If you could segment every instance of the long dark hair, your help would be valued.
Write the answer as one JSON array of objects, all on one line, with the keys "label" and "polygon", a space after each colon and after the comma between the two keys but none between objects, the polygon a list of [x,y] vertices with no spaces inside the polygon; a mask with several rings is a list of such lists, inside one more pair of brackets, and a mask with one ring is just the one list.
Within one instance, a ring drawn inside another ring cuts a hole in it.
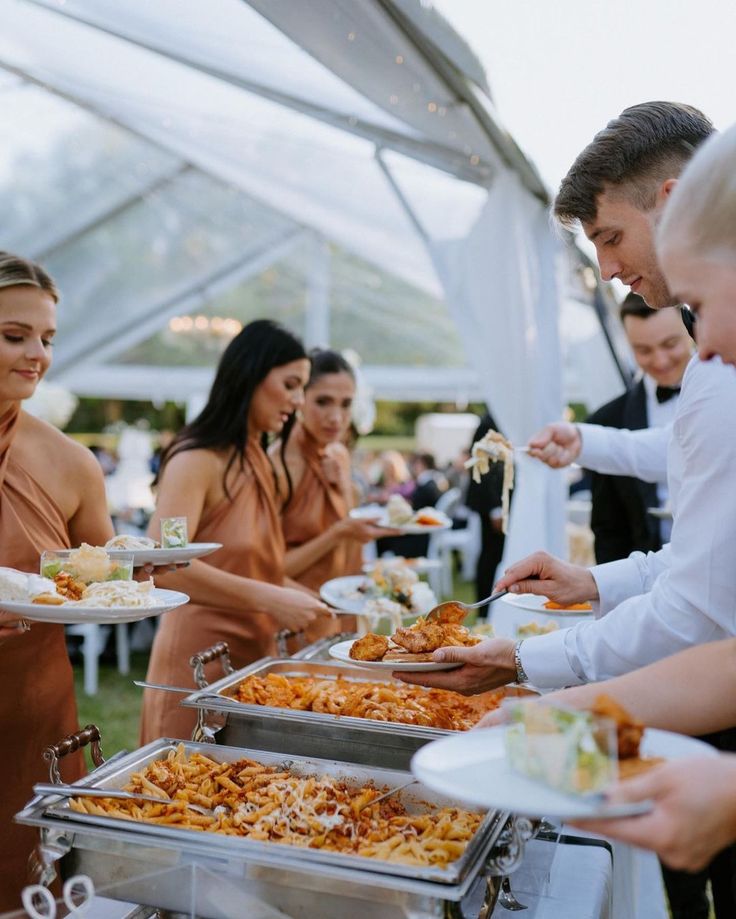
[{"label": "long dark hair", "polygon": [[314,348],[309,353],[311,364],[310,377],[307,385],[307,389],[323,376],[331,374],[347,373],[355,383],[355,373],[351,365],[343,355],[336,351],[325,349]]},{"label": "long dark hair", "polygon": [[[262,319],[249,322],[229,344],[221,357],[207,403],[198,416],[181,430],[162,454],[160,468],[154,484],[159,482],[164,467],[171,458],[179,453],[194,449],[230,449],[231,453],[223,477],[223,487],[228,499],[227,477],[235,461],[243,470],[248,436],[248,418],[253,397],[257,388],[273,369],[297,360],[308,358],[301,340],[273,320]],[[287,438],[294,421],[293,414],[284,426],[281,435]],[[265,434],[262,446],[266,446]]]}]

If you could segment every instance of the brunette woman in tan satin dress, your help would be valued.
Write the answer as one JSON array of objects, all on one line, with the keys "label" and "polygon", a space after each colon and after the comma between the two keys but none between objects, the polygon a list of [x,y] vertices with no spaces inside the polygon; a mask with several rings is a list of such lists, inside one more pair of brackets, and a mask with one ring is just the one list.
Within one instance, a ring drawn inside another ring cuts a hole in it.
[{"label": "brunette woman in tan satin dress", "polygon": [[[100,546],[114,534],[108,514],[102,472],[93,455],[51,426],[21,411],[21,401],[30,397],[51,363],[51,343],[55,332],[57,292],[52,280],[38,266],[0,251],[0,565],[37,574],[40,552],[49,548],[77,546],[83,541]],[[32,880],[27,873],[28,859],[38,839],[37,829],[14,824],[13,817],[32,796],[33,783],[48,780],[48,767],[42,757],[45,748],[78,728],[72,672],[67,653],[63,625],[20,621],[14,614],[0,613],[0,672],[3,681],[0,696],[0,736],[3,740],[0,761],[0,913],[21,908],[20,889]],[[84,773],[84,760],[80,755],[66,757],[61,766],[64,779],[72,782]]]},{"label": "brunette woman in tan satin dress", "polygon": [[[324,604],[302,589],[285,588],[285,546],[279,520],[275,472],[264,447],[264,437],[293,423],[294,412],[303,402],[310,364],[300,341],[270,320],[258,320],[247,325],[224,351],[207,404],[199,416],[179,433],[162,455],[156,511],[148,531],[156,539],[162,517],[183,516],[188,518],[189,539],[193,542],[221,542],[224,548],[184,569],[157,577],[157,584],[182,590],[190,596],[192,602],[163,617],[155,638],[148,670],[148,681],[194,687],[189,658],[220,639],[228,641],[233,664],[239,668],[275,651],[274,634],[281,629],[300,630],[326,611]],[[196,719],[194,711],[180,707],[178,696],[160,691],[145,690],[141,734],[143,743],[161,737],[190,738]],[[212,664],[212,679],[218,675],[219,664]]]},{"label": "brunette woman in tan satin dress", "polygon": [[[315,350],[310,353],[311,371],[299,419],[288,437],[275,443],[271,451],[282,481],[286,483],[280,490],[288,496],[282,511],[282,526],[287,549],[286,573],[306,587],[318,591],[321,585],[332,578],[361,573],[362,544],[388,534],[365,520],[352,519],[347,515],[354,502],[349,453],[344,444],[350,426],[352,405],[355,394],[355,377],[351,366],[340,353],[328,350]],[[354,617],[337,616],[333,619],[322,619],[305,629],[304,639],[308,641],[355,628]]]}]

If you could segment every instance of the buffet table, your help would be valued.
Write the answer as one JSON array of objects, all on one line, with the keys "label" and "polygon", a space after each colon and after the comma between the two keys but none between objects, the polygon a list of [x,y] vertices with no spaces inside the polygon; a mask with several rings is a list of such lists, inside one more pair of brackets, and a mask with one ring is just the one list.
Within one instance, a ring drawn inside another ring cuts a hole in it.
[{"label": "buffet table", "polygon": [[[613,858],[611,845],[605,841],[571,834],[577,831],[565,832],[558,839],[556,835],[546,834],[528,842],[523,863],[510,878],[513,894],[519,902],[528,908],[524,915],[530,919],[613,919]],[[499,902],[494,910],[493,917],[504,917],[510,913]]]}]

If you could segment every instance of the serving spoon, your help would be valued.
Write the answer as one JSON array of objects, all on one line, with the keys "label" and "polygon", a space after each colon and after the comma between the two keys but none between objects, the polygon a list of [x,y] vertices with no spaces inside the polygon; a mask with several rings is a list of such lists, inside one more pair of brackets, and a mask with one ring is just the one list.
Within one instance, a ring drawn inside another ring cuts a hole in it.
[{"label": "serving spoon", "polygon": [[440,620],[442,611],[460,607],[464,609],[466,616],[468,611],[479,608],[491,603],[507,594],[508,590],[501,590],[480,601],[470,604],[455,600],[446,601],[439,604],[430,611],[425,618],[428,621]]}]

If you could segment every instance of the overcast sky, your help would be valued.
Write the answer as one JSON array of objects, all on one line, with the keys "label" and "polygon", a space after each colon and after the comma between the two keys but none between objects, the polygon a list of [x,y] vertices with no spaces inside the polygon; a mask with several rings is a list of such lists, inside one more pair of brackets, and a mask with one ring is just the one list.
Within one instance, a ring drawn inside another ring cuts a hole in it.
[{"label": "overcast sky", "polygon": [[736,2],[732,0],[434,0],[434,5],[468,41],[485,66],[500,119],[535,164],[553,192],[577,154],[608,121],[628,105],[655,99],[686,102],[702,109],[721,130],[736,121]]}]

